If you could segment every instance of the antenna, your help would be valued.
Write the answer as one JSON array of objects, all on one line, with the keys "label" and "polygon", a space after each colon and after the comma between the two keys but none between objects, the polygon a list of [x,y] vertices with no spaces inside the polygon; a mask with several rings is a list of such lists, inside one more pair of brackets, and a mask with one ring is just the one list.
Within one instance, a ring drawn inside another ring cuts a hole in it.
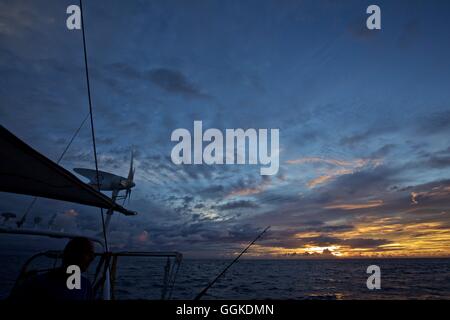
[{"label": "antenna", "polygon": [[226,272],[233,264],[237,262],[240,257],[266,232],[270,227],[271,226],[268,226],[239,254],[220,274],[205,288],[196,296],[194,300],[200,300],[203,295],[208,291],[210,287],[212,287],[217,280],[226,273]]}]

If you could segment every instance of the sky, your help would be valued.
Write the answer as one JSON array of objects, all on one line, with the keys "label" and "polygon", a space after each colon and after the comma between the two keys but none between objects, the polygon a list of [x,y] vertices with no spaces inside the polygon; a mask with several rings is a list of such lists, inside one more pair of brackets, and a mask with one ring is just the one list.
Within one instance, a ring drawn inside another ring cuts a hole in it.
[{"label": "sky", "polygon": [[[300,258],[450,256],[450,41],[449,3],[445,1],[268,1],[204,0],[182,1],[87,1],[83,3],[99,170],[127,176],[131,150],[135,150],[136,186],[126,207],[139,213],[136,217],[113,216],[108,236],[112,249],[180,251],[189,257],[229,257],[240,251],[267,225],[271,230],[246,254],[250,258]],[[0,124],[55,162],[88,112],[88,104],[81,31],[66,29],[66,8],[77,0],[0,0]],[[280,129],[279,170],[275,176],[261,176],[259,165],[174,165],[170,157],[172,148],[171,133],[179,127],[192,131],[195,120],[202,120],[204,128]],[[26,223],[26,227],[96,235],[101,229],[100,209],[39,198]],[[87,121],[60,164],[71,172],[75,167],[94,168],[94,157],[89,125]],[[1,235],[0,251],[33,249],[58,245],[55,240]],[[0,193],[0,212],[14,212],[20,218],[33,197]],[[366,29],[366,7],[375,3],[381,7],[382,30]],[[4,225],[13,227],[15,221],[6,221]],[[1,150],[1,156],[8,156],[8,150]]]}]

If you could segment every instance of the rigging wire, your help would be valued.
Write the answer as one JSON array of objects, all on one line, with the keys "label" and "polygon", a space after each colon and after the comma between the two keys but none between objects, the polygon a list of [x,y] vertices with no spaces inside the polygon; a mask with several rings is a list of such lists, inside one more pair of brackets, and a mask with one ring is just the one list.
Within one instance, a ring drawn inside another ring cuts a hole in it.
[{"label": "rigging wire", "polygon": [[[91,129],[91,133],[93,146],[95,165],[96,174],[98,191],[100,192],[100,182],[99,175],[97,154],[96,147],[95,134],[93,114],[92,101],[91,96],[89,76],[89,71],[87,57],[86,41],[85,37],[84,18],[84,13],[82,5],[82,0],[79,0],[81,16],[82,34],[84,55],[85,69],[87,88],[88,98],[89,110]],[[100,208],[101,212],[101,216],[102,224],[103,234],[105,245],[105,252],[108,252],[108,246],[103,208]]]},{"label": "rigging wire", "polygon": [[[89,113],[88,113],[83,120],[80,125],[72,136],[65,148],[57,160],[56,164],[59,164],[63,158],[73,142],[88,118],[89,117]],[[17,223],[18,228],[21,228],[31,210],[39,198],[35,196],[27,208],[24,214],[20,220]]]},{"label": "rigging wire", "polygon": [[82,122],[70,140],[68,144],[61,155],[60,156],[57,161],[57,164],[61,163],[60,162],[63,158],[66,153],[74,140],[80,131],[87,119],[88,119],[89,115],[90,114],[87,114]]}]

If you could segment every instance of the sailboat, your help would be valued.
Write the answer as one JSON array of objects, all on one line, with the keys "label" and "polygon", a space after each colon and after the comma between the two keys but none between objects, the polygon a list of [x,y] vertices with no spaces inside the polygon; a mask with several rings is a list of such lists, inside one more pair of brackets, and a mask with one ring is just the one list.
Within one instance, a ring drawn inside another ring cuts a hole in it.
[{"label": "sailboat", "polygon": [[[83,182],[73,174],[35,150],[4,127],[0,125],[0,191],[65,201],[108,210],[109,216],[115,211],[126,216],[133,216],[138,214],[123,207],[91,185]],[[132,257],[138,258],[155,257],[168,259],[164,268],[163,284],[161,288],[161,299],[171,299],[172,293],[178,271],[182,261],[182,254],[178,252],[139,252],[125,251],[115,252],[106,250],[96,254],[98,261],[93,281],[94,294],[98,299],[112,300],[116,298],[115,289],[117,264],[119,258]],[[36,254],[29,258],[23,266],[14,286],[13,290],[31,276],[48,271],[48,269],[30,269],[36,259],[43,258],[54,260],[53,266],[57,267],[57,261],[63,256],[61,251],[47,251]],[[25,236],[33,236],[48,237],[60,239],[72,239],[82,235],[51,230],[29,229],[25,228],[2,226],[0,230],[1,234],[13,234]],[[100,237],[86,237],[105,249],[105,241]],[[113,194],[118,194],[114,190]],[[130,172],[134,172],[134,168]]]},{"label": "sailboat", "polygon": [[[42,154],[32,148],[0,124],[0,192],[6,192],[59,200],[101,208],[103,238],[89,237],[91,241],[97,243],[103,248],[103,252],[96,254],[99,258],[93,283],[94,293],[96,297],[108,300],[115,298],[115,290],[116,268],[119,257],[162,257],[167,259],[164,274],[161,299],[170,299],[178,270],[182,260],[182,254],[178,252],[113,252],[109,250],[106,230],[113,213],[117,212],[127,216],[132,216],[138,213],[126,209],[116,202],[119,190],[126,190],[125,198],[131,196],[131,188],[135,187],[134,181],[133,154],[128,178],[118,177],[98,170],[90,86],[85,34],[83,17],[82,0],[80,6],[84,57],[90,120],[95,162],[95,170],[78,169],[74,171],[91,179],[91,184],[82,182],[76,176],[59,165],[59,161],[67,150],[77,133],[88,118],[86,117],[64,151],[57,163],[53,162]],[[7,234],[28,235],[66,239],[74,238],[81,235],[49,230],[29,229],[21,228],[29,211],[27,210],[21,220],[17,221],[17,229],[3,225],[0,228],[0,233]],[[48,251],[33,256],[23,266],[15,285],[17,287],[30,276],[44,270],[30,270],[33,261],[41,257],[52,259],[56,261],[61,258],[62,252]],[[111,182],[108,189],[101,183],[100,178],[107,176]],[[112,199],[100,191],[112,190]],[[4,221],[14,218],[11,214],[3,215]],[[105,223],[103,209],[107,210],[107,218]],[[28,208],[32,207],[37,198],[35,198]]]},{"label": "sailboat", "polygon": [[[87,237],[92,241],[96,243],[103,248],[103,252],[97,253],[98,261],[93,281],[94,295],[97,299],[112,300],[116,298],[115,286],[117,265],[118,259],[127,257],[142,258],[154,257],[167,259],[164,268],[163,284],[161,288],[161,299],[171,299],[174,286],[183,256],[180,252],[140,252],[124,251],[114,252],[108,249],[107,228],[114,211],[127,216],[133,216],[138,213],[127,209],[117,203],[119,191],[125,190],[124,200],[131,197],[131,189],[135,186],[134,179],[133,152],[127,178],[104,172],[98,169],[89,79],[89,74],[83,16],[82,0],[80,0],[80,6],[86,80],[91,124],[91,133],[94,152],[95,169],[74,168],[74,171],[89,179],[90,183],[84,183],[73,174],[60,166],[59,162],[88,117],[84,119],[57,162],[52,161],[42,154],[35,150],[0,124],[0,192],[14,193],[64,201],[100,208],[101,212],[103,237]],[[65,239],[73,239],[81,235],[50,230],[28,229],[21,227],[26,217],[37,198],[35,198],[30,205],[21,220],[17,221],[17,228],[1,226],[0,233],[6,234],[29,235]],[[31,276],[49,269],[36,269],[30,268],[35,260],[43,257],[54,261],[53,265],[55,269],[58,261],[63,256],[61,251],[45,251],[37,254],[29,258],[23,266],[13,289],[19,286]],[[226,272],[270,227],[267,227],[216,277],[194,299],[199,300]],[[3,216],[5,221],[15,217],[9,213]],[[111,199],[100,191],[112,191]],[[104,218],[103,209],[107,210],[106,223]]]}]

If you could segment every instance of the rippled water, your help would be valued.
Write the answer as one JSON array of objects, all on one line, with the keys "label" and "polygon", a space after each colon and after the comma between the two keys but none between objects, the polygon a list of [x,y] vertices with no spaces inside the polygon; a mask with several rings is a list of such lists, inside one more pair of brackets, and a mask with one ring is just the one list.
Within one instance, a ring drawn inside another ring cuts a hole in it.
[{"label": "rippled water", "polygon": [[[210,289],[205,299],[450,299],[450,259],[381,259],[377,260],[241,260],[230,269],[223,278]],[[164,271],[165,259],[122,258],[119,262],[117,272],[116,297],[120,299],[159,299]],[[173,299],[192,299],[230,262],[225,260],[186,260],[182,263],[173,292]],[[0,256],[0,265],[2,269],[0,276],[0,298],[6,297],[22,264],[27,257],[7,256]],[[380,266],[382,275],[381,282],[382,290],[367,290],[366,283],[367,277],[366,268],[373,264]]]}]

